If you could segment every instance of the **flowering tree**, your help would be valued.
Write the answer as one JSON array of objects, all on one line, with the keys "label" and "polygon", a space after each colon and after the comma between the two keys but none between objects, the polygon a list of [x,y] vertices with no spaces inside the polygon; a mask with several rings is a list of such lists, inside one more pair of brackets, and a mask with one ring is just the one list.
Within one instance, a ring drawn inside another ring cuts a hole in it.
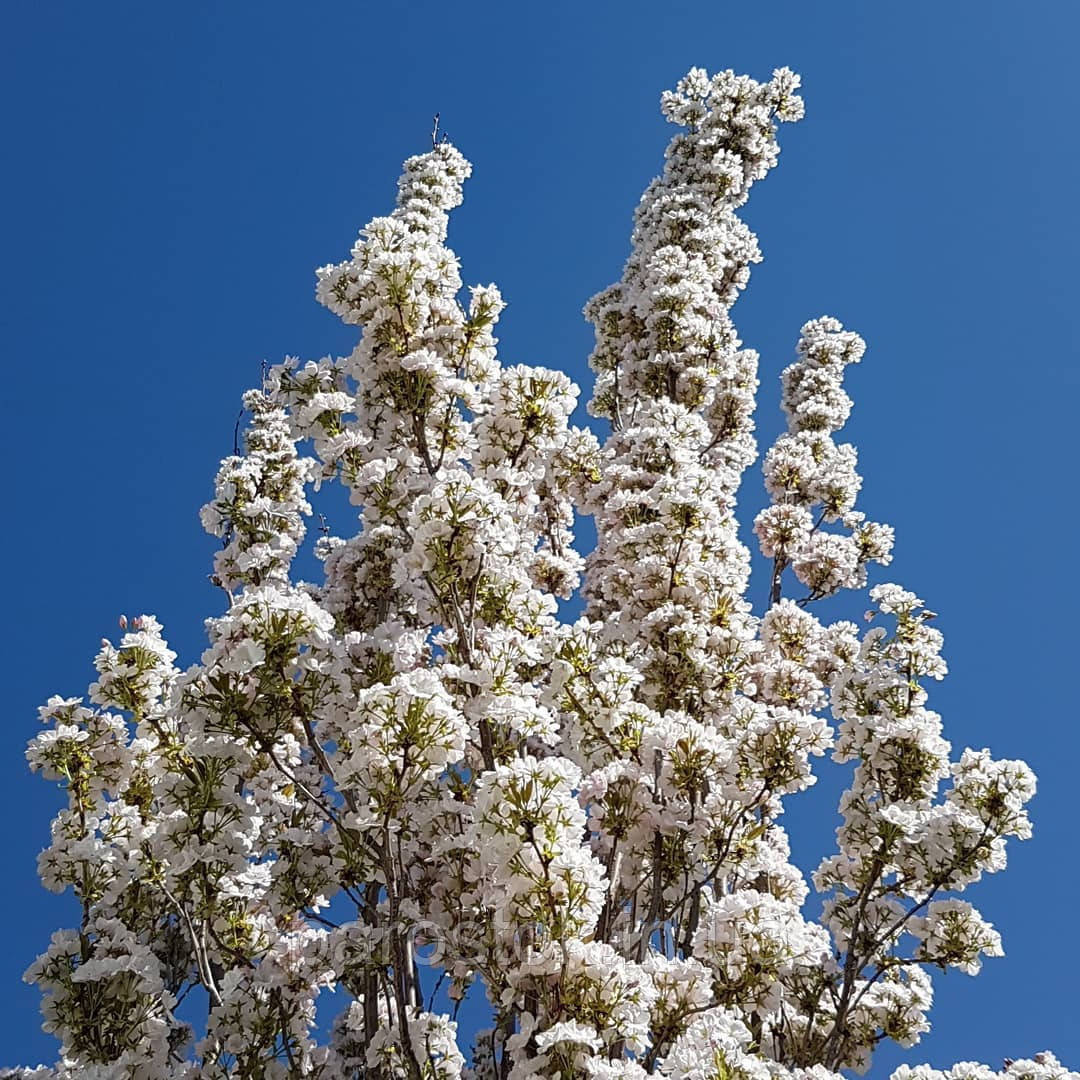
[{"label": "flowering tree", "polygon": [[[1002,949],[997,932],[958,893],[1005,864],[1005,840],[1031,833],[1024,807],[1036,785],[1026,765],[968,749],[954,762],[924,684],[946,674],[933,613],[898,584],[870,588],[869,628],[817,619],[815,601],[866,585],[869,564],[888,564],[894,533],[857,511],[856,449],[835,439],[852,408],[842,378],[865,344],[831,317],[807,322],[781,384],[788,429],[763,457],[768,501],[752,528],[771,567],[766,610],[755,616],[748,600],[750,558],[737,533],[735,494],[757,451],[752,437],[757,354],[742,348],[728,314],[760,252],[737,210],[777,160],[776,126],[802,116],[798,77],[782,68],[767,83],[693,69],[662,105],[679,130],[636,213],[632,252],[620,280],[586,307],[595,328],[593,413],[611,429],[605,441],[568,423],[578,391],[559,371],[498,364],[492,330],[503,304],[494,286],[472,287],[468,305],[445,232],[471,167],[446,141],[405,163],[395,211],[363,229],[347,261],[318,271],[318,299],[363,334],[348,358],[280,364],[248,395],[245,452],[224,460],[202,522],[222,542],[213,577],[228,598],[200,662],[181,674],[153,616],[135,618],[117,645],[103,643],[88,700],[50,698],[29,762],[68,793],[39,866],[46,888],[74,891],[82,910],[76,929],[60,931],[26,975],[43,988],[46,1025],[62,1042],[60,1065],[7,1075],[102,1078],[291,1077],[380,1080],[523,1080],[527,1077],[781,1079],[864,1069],[882,1039],[912,1046],[928,1028],[932,967],[973,972]],[[812,785],[811,757],[852,764],[836,851],[822,860],[812,883],[826,897],[819,922],[804,913],[808,891],[779,822],[785,799]],[[293,583],[289,568],[304,538],[309,489],[340,481],[360,514],[356,536],[319,538],[322,584]],[[1074,1077],[1043,1053],[1004,1067],[1014,1080]],[[597,547],[585,560],[572,548],[574,512],[595,518]],[[996,1076],[968,1063],[948,1072],[901,1068],[898,1080]],[[488,1025],[460,1046],[457,1013],[466,996]],[[315,1005],[331,987],[347,1004],[330,1026]],[[557,606],[581,588],[584,615],[567,624]]]}]

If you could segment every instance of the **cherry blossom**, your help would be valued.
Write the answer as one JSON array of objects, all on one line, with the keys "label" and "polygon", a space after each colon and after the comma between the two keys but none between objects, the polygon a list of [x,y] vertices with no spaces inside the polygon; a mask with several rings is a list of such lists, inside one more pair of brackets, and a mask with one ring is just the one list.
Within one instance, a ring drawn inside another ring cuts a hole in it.
[{"label": "cherry blossom", "polygon": [[[223,461],[201,521],[223,543],[212,568],[224,609],[206,621],[207,650],[183,672],[152,615],[123,620],[119,643],[103,642],[86,697],[48,699],[27,760],[67,795],[38,864],[44,886],[76,896],[76,927],[59,931],[25,975],[43,990],[45,1026],[60,1042],[59,1063],[9,1075],[119,1080],[282,1078],[409,1080],[645,1080],[824,1080],[867,1067],[882,1040],[912,1047],[929,1027],[933,969],[973,973],[1002,951],[1001,936],[960,893],[1005,865],[1008,840],[1030,836],[1031,770],[976,748],[953,755],[928,689],[947,674],[934,614],[901,585],[877,583],[851,606],[871,622],[824,621],[817,601],[859,590],[891,559],[894,531],[860,512],[856,447],[836,440],[853,407],[843,376],[867,346],[831,316],[808,320],[779,382],[787,428],[761,458],[768,504],[747,519],[772,572],[759,587],[739,531],[736,495],[752,462],[759,355],[739,340],[730,312],[762,253],[738,211],[779,159],[778,126],[803,116],[797,75],[779,68],[767,82],[694,68],[661,103],[676,133],[635,214],[631,253],[618,281],[589,301],[596,383],[589,407],[606,436],[571,424],[579,390],[559,370],[499,362],[494,330],[504,303],[494,285],[465,286],[447,231],[472,166],[446,141],[405,162],[393,211],[365,225],[346,259],[317,271],[317,299],[361,335],[348,356],[283,360],[246,396],[244,445]],[[793,862],[782,815],[828,757],[848,776],[836,846],[808,882]],[[1004,1066],[902,1067],[894,1080],[1061,1080],[1073,1076],[1045,1052]],[[320,488],[340,482],[353,510],[340,535],[326,527],[311,545],[322,580],[298,582],[292,569]],[[576,518],[594,518],[597,545],[584,557],[573,547]],[[487,1018],[468,1032],[462,1001]]]}]

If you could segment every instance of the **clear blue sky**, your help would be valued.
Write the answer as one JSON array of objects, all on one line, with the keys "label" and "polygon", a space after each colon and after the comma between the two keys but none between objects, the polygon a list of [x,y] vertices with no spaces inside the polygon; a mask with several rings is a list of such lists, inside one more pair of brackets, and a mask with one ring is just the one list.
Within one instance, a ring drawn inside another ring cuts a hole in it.
[{"label": "clear blue sky", "polygon": [[[450,233],[468,282],[497,281],[509,303],[501,329],[503,360],[563,367],[583,383],[592,333],[579,314],[585,299],[617,277],[628,246],[630,214],[671,133],[658,117],[657,96],[693,64],[764,76],[783,63],[803,73],[808,119],[782,130],[781,166],[755,192],[746,212],[767,256],[733,314],[746,342],[762,352],[761,434],[770,439],[779,425],[776,379],[806,318],[831,312],[868,338],[869,354],[848,380],[857,408],[846,433],[862,451],[865,511],[897,526],[897,559],[888,572],[940,611],[952,676],[931,695],[952,741],[1027,759],[1039,774],[1035,839],[1013,848],[1010,868],[968,894],[1003,933],[1007,954],[974,980],[956,972],[936,979],[935,1031],[904,1058],[934,1062],[1023,1056],[1049,1046],[1079,1067],[1077,902],[1076,530],[1077,270],[1076,46],[1080,9],[1066,1],[728,4],[715,0],[644,2],[233,3],[8,3],[0,57],[3,109],[3,433],[7,465],[6,716],[0,734],[0,818],[5,824],[0,965],[4,1065],[53,1059],[53,1042],[39,1032],[37,994],[18,980],[54,928],[75,920],[74,903],[39,889],[34,865],[56,797],[24,768],[23,745],[36,730],[35,707],[51,693],[83,693],[97,643],[122,613],[156,612],[185,666],[199,657],[202,619],[220,608],[206,577],[214,545],[197,524],[219,458],[230,451],[241,390],[258,382],[261,361],[348,351],[353,335],[313,301],[313,267],[344,257],[360,224],[391,206],[400,159],[427,146],[433,112],[476,168]],[[824,786],[789,810],[800,863],[812,867],[831,840],[835,789]],[[760,472],[743,485],[744,514],[761,505]],[[888,1053],[873,1070],[883,1076],[902,1055]]]}]

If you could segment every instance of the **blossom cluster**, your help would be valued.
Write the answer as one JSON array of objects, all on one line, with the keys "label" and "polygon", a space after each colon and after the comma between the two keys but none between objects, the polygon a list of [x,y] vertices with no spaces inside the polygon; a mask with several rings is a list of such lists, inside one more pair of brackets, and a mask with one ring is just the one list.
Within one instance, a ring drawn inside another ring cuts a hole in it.
[{"label": "blossom cluster", "polygon": [[[45,1025],[61,1042],[60,1064],[14,1075],[149,1080],[312,1077],[321,1080],[571,1080],[825,1080],[866,1065],[883,1039],[911,1046],[928,1027],[932,968],[975,972],[1002,948],[998,933],[958,893],[1005,863],[1006,840],[1026,837],[1034,778],[1025,765],[967,749],[954,761],[923,684],[946,674],[932,612],[897,584],[870,590],[874,626],[821,621],[808,607],[840,590],[864,587],[871,564],[888,564],[894,533],[857,512],[856,450],[833,439],[851,410],[842,375],[864,352],[862,340],[829,317],[807,322],[781,387],[788,428],[763,459],[770,504],[754,519],[761,550],[773,563],[768,606],[756,615],[749,598],[751,555],[739,538],[735,494],[757,451],[752,433],[759,357],[740,343],[729,312],[761,253],[737,211],[778,160],[777,126],[802,116],[798,76],[781,68],[767,82],[693,69],[661,103],[677,132],[635,215],[632,252],[620,280],[587,305],[595,329],[593,413],[611,428],[604,442],[571,422],[579,390],[558,370],[499,362],[494,328],[504,304],[493,284],[464,290],[447,227],[472,166],[446,141],[405,163],[394,211],[367,224],[345,261],[318,270],[317,299],[362,335],[349,356],[277,364],[243,402],[250,419],[242,448],[223,462],[202,522],[222,543],[212,575],[227,597],[199,661],[181,673],[154,617],[134,619],[117,645],[103,642],[88,698],[50,698],[29,764],[67,790],[39,868],[47,888],[73,891],[81,910],[77,927],[59,932],[26,974],[45,992]],[[853,769],[837,845],[812,878],[826,905],[816,920],[781,821],[788,800],[815,782],[814,761],[828,755]],[[356,513],[344,536],[325,528],[312,547],[324,570],[314,585],[292,577],[315,490],[338,481]],[[1072,1075],[1047,1054],[1006,1066],[1002,1080],[1064,1080]],[[900,1070],[896,1080],[997,1076],[978,1065]],[[489,1021],[467,1044],[458,1008],[484,999]],[[586,559],[573,548],[576,516],[593,516],[598,542]],[[329,990],[341,1007],[331,1025],[319,1011]],[[560,600],[584,599],[573,621],[560,619]],[[801,595],[783,595],[789,568]]]},{"label": "blossom cluster", "polygon": [[[805,324],[798,343],[798,360],[784,370],[782,377],[782,406],[788,418],[788,431],[779,437],[764,458],[764,473],[772,504],[760,512],[753,523],[763,556],[773,560],[772,599],[779,597],[783,572],[790,565],[798,581],[808,589],[808,599],[816,600],[843,589],[865,587],[867,563],[889,564],[895,534],[890,526],[866,521],[865,515],[854,509],[861,485],[855,448],[850,444],[836,444],[831,435],[846,423],[853,403],[842,387],[845,366],[861,361],[866,343],[834,318],[823,317]],[[822,523],[840,522],[845,533],[822,531]]]}]

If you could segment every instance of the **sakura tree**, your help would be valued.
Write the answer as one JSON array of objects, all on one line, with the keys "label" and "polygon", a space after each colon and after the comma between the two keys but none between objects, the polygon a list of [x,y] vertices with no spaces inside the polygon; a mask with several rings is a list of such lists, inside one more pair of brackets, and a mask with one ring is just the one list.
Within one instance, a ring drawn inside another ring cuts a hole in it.
[{"label": "sakura tree", "polygon": [[[782,68],[767,82],[693,69],[661,105],[678,130],[636,213],[632,253],[619,280],[586,307],[595,328],[593,413],[607,437],[569,424],[579,391],[560,371],[498,363],[493,329],[503,304],[493,284],[464,291],[446,228],[471,167],[447,141],[405,163],[394,212],[368,223],[345,261],[318,270],[318,299],[361,334],[350,356],[279,364],[247,395],[244,452],[224,460],[202,523],[223,542],[213,570],[226,602],[199,663],[181,673],[154,617],[134,618],[117,644],[103,643],[87,699],[51,697],[28,755],[32,767],[67,790],[39,868],[45,887],[78,897],[77,927],[59,931],[26,975],[44,991],[45,1026],[61,1040],[60,1064],[7,1075],[104,1078],[278,1078],[430,1080],[809,1078],[865,1069],[883,1039],[912,1047],[929,1027],[933,968],[972,972],[1002,951],[999,935],[959,893],[1004,865],[1007,839],[1027,837],[1035,779],[1026,765],[968,748],[954,760],[926,686],[946,674],[933,613],[901,585],[877,584],[851,607],[866,623],[820,621],[816,601],[866,589],[870,566],[889,564],[894,532],[860,513],[856,448],[836,439],[853,406],[842,383],[865,343],[831,317],[807,322],[781,384],[788,429],[763,456],[768,503],[752,521],[772,574],[750,591],[750,555],[739,536],[735,494],[756,455],[753,427],[758,355],[742,346],[728,314],[761,253],[737,211],[778,160],[777,125],[802,117],[798,76]],[[822,904],[791,860],[781,812],[815,780],[810,760],[828,754],[851,769],[836,846],[812,876]],[[311,492],[343,483],[359,518],[355,535],[317,538],[322,583],[294,582],[289,569],[304,540]],[[1048,1052],[1004,1067],[902,1068],[896,1080],[1072,1078]],[[585,559],[573,548],[575,514],[595,519],[597,546]],[[580,618],[561,620],[559,602],[581,595]]]}]

